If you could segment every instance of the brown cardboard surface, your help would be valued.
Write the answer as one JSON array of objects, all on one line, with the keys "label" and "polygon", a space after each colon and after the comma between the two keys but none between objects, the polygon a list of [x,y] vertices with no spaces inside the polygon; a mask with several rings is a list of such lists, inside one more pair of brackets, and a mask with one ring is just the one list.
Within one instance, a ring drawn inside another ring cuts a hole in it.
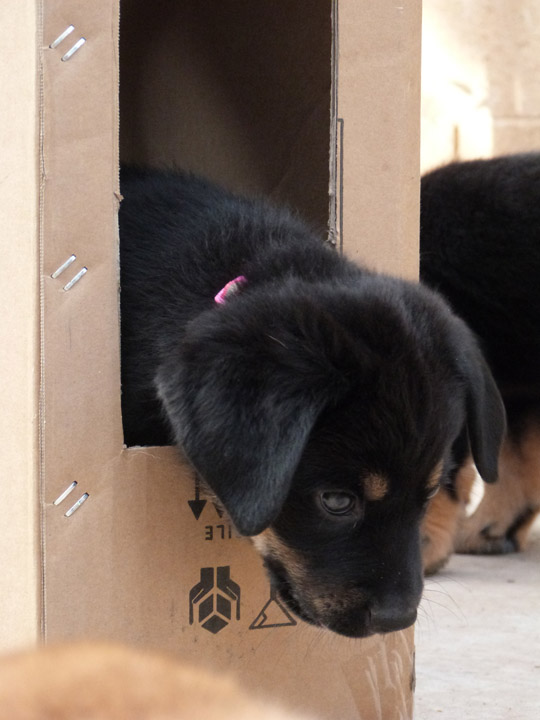
[{"label": "brown cardboard surface", "polygon": [[2,380],[2,407],[0,411],[0,434],[3,440],[0,452],[0,552],[2,571],[0,586],[0,648],[8,648],[34,640],[38,633],[38,512],[37,494],[38,448],[39,318],[38,267],[39,247],[37,240],[38,204],[38,91],[36,70],[37,56],[35,3],[31,0],[0,4],[0,26],[4,35],[0,76],[0,93],[3,109],[0,113],[1,172],[0,177],[0,213],[2,229],[2,254],[0,290],[0,376]]},{"label": "brown cardboard surface", "polygon": [[339,150],[344,159],[340,170],[343,180],[343,228],[341,243],[349,256],[376,269],[415,279],[418,269],[418,228],[419,158],[420,49],[421,1],[409,0],[397,3],[385,1],[375,3],[350,1],[335,3],[338,16],[337,59],[338,76],[336,112],[341,124],[342,142]]},{"label": "brown cardboard surface", "polygon": [[[42,483],[43,505],[43,629],[47,640],[98,636],[163,647],[219,668],[236,670],[248,686],[326,718],[407,718],[412,715],[413,631],[355,642],[297,623],[272,596],[259,559],[248,540],[237,538],[208,498],[198,520],[187,501],[203,500],[191,474],[172,448],[123,448],[121,431],[118,336],[117,140],[118,6],[108,0],[85,3],[43,0],[42,218],[43,348]],[[264,190],[301,208],[319,225],[327,212],[330,93],[330,4],[319,2],[305,18],[297,3],[246,2],[222,3],[147,3],[125,0],[121,12],[127,35],[145,40],[128,45],[122,60],[128,90],[122,106],[123,152],[127,159],[159,162],[171,157],[180,162],[192,147],[189,166],[241,188]],[[401,16],[391,4],[345,1],[339,3],[337,115],[342,121],[344,143],[338,175],[343,250],[357,257],[365,251],[369,263],[412,276],[417,220],[417,171],[411,148],[417,148],[418,103],[414,85],[404,89],[401,84],[417,70],[419,2],[405,3]],[[227,52],[216,50],[219,27],[232,18],[236,32]],[[270,56],[273,45],[261,30],[268,28],[279,38],[279,59]],[[242,103],[257,90],[265,97],[259,119],[255,100],[243,108]],[[378,201],[369,209],[360,197],[371,185]],[[71,24],[76,29],[54,49],[47,47]],[[73,254],[77,258],[57,278],[50,277]],[[86,41],[68,60],[61,60],[81,37]],[[86,501],[68,517],[64,513],[88,493]],[[66,286],[84,267],[88,271],[68,290]],[[53,503],[76,481],[76,488],[61,502]],[[319,125],[323,96],[328,116]],[[378,82],[367,82],[367,62]],[[243,79],[235,96],[233,78]],[[173,105],[161,107],[171,95],[175,88]],[[243,36],[238,16],[247,20]],[[220,23],[209,23],[215,12]]]},{"label": "brown cardboard surface", "polygon": [[[62,516],[66,506],[48,513],[48,537],[72,549],[72,554],[50,549],[48,576],[57,579],[49,588],[48,635],[56,640],[84,636],[109,637],[167,649],[219,669],[234,670],[253,691],[278,698],[293,708],[310,709],[322,718],[372,718],[378,706],[389,713],[411,707],[410,678],[411,633],[402,633],[356,642],[321,632],[298,621],[273,597],[259,558],[248,540],[235,537],[233,529],[208,498],[197,521],[187,501],[196,499],[196,486],[187,468],[182,467],[173,448],[126,450],[101,487],[86,486],[91,498],[68,520]],[[218,585],[214,604],[204,589],[205,574]],[[98,544],[81,542],[81,538],[95,538],[97,526],[104,541]]]},{"label": "brown cardboard surface", "polygon": [[268,0],[253,3],[249,0],[190,2],[161,0],[158,6],[145,0],[122,0],[121,27],[121,116],[122,120],[121,153],[123,160],[158,164],[176,162],[180,167],[192,169],[235,190],[263,193],[291,204],[324,230],[327,224],[329,108],[330,84],[331,4],[326,0],[312,1],[308,10],[295,0],[281,0],[278,8]]}]

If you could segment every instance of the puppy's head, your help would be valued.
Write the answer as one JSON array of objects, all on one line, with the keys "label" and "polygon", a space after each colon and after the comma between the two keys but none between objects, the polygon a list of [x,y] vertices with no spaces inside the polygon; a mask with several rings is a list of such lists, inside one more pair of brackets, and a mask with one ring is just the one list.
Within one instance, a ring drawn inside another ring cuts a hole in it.
[{"label": "puppy's head", "polygon": [[275,586],[288,606],[306,621],[348,636],[358,637],[405,628],[414,622],[422,588],[419,525],[427,502],[451,467],[451,447],[466,427],[478,469],[489,482],[495,478],[497,458],[505,417],[496,387],[468,329],[430,292],[398,281],[368,276],[357,286],[339,287],[291,282],[276,289],[253,289],[196,319],[159,372],[156,382],[177,440],[200,475],[224,505],[240,534],[253,536]]}]

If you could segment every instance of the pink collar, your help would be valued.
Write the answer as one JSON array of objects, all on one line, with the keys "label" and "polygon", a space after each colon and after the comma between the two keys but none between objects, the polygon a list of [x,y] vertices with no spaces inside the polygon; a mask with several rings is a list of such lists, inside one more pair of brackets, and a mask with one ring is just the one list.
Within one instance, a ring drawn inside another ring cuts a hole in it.
[{"label": "pink collar", "polygon": [[243,285],[247,283],[247,278],[243,276],[238,276],[238,277],[227,283],[217,294],[214,299],[216,304],[224,304],[230,296],[237,294]]}]

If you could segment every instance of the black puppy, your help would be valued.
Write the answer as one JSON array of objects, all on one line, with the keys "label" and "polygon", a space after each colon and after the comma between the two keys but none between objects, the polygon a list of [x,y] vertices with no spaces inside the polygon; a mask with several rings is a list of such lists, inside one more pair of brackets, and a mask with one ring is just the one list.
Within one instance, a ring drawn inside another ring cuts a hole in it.
[{"label": "black puppy", "polygon": [[421,279],[446,296],[455,310],[477,334],[505,403],[509,430],[500,455],[500,481],[486,490],[483,499],[474,514],[464,522],[460,522],[474,476],[465,462],[455,483],[433,503],[426,521],[426,566],[432,570],[441,565],[452,550],[483,553],[506,552],[523,549],[531,523],[540,510],[540,154],[533,153],[451,164],[427,174],[422,180],[421,203]]},{"label": "black puppy", "polygon": [[454,449],[469,445],[486,482],[496,480],[499,447],[504,427],[504,412],[495,384],[470,331],[435,294],[419,285],[367,272],[340,256],[290,213],[259,201],[235,197],[203,180],[179,173],[126,170],[121,175],[122,204],[120,209],[123,413],[126,442],[131,445],[178,443],[200,476],[221,501],[239,532],[254,537],[275,585],[292,610],[309,622],[355,637],[405,628],[414,622],[423,586],[420,546],[420,523],[427,501],[455,466]]}]

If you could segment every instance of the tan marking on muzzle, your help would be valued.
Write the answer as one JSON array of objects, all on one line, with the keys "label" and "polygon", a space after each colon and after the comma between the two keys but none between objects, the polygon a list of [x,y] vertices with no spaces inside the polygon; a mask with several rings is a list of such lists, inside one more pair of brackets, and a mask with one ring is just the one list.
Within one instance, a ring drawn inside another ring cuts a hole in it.
[{"label": "tan marking on muzzle", "polygon": [[365,603],[366,597],[359,589],[334,586],[330,587],[319,582],[316,573],[307,569],[301,555],[289,547],[278,537],[271,528],[252,538],[254,545],[263,557],[272,558],[279,561],[287,572],[291,585],[291,590],[296,599],[302,604],[303,608],[324,625],[331,622],[339,613],[347,612],[357,606]]},{"label": "tan marking on muzzle", "polygon": [[308,597],[312,608],[316,611],[317,615],[323,622],[340,613],[349,611],[367,602],[367,596],[362,590],[353,588],[345,589],[342,588],[337,591],[327,591],[323,590],[311,592]]},{"label": "tan marking on muzzle", "polygon": [[288,546],[283,542],[270,527],[258,535],[251,538],[255,547],[263,557],[269,557],[279,561],[283,565],[294,581],[301,582],[305,575],[304,565],[300,557]]}]

